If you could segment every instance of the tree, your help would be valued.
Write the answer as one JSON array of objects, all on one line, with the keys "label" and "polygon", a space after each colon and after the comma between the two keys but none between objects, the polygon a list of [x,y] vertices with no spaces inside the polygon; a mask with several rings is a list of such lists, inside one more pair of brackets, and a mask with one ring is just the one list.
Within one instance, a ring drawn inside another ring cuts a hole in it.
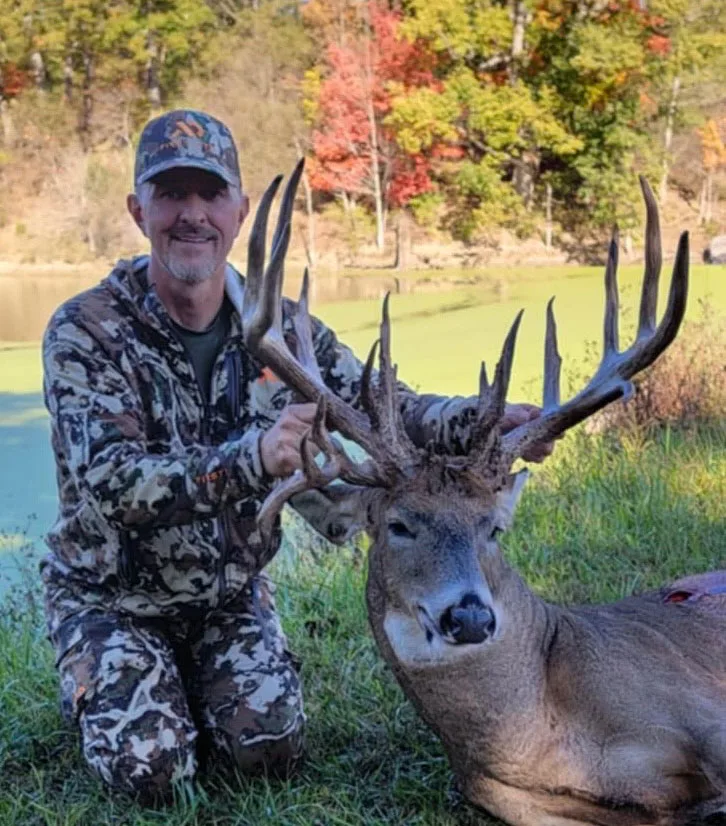
[{"label": "tree", "polygon": [[697,130],[701,143],[704,176],[699,201],[699,224],[708,224],[712,221],[714,201],[713,182],[717,172],[726,167],[726,146],[724,142],[724,136],[726,132],[726,117],[719,120],[709,119],[702,129]]},{"label": "tree", "polygon": [[671,161],[671,149],[675,129],[688,111],[698,110],[704,102],[698,99],[705,82],[712,78],[721,82],[726,65],[726,5],[720,0],[651,0],[649,8],[650,49],[661,57],[653,63],[652,83],[655,97],[659,104],[658,109],[659,121],[662,125],[662,169],[659,193],[661,203],[665,202]]},{"label": "tree", "polygon": [[315,189],[340,194],[346,199],[363,197],[371,202],[376,216],[376,243],[379,250],[383,250],[387,216],[390,208],[404,206],[410,199],[432,188],[427,159],[420,153],[407,153],[397,140],[388,118],[392,111],[394,98],[410,88],[425,88],[433,83],[431,56],[419,48],[417,43],[400,39],[397,33],[401,17],[373,0],[365,0],[357,30],[344,36],[342,46],[332,42],[327,47],[324,66],[318,81],[309,74],[308,89],[317,88],[317,98],[308,102],[308,111],[314,112],[315,124],[312,139],[314,157],[311,172],[311,184]]}]

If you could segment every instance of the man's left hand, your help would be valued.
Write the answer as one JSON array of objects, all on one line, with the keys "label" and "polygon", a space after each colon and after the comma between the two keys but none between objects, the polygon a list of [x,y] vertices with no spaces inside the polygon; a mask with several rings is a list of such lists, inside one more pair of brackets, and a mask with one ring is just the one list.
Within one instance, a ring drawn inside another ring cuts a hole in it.
[{"label": "man's left hand", "polygon": [[[525,423],[538,417],[541,413],[541,408],[535,405],[524,403],[519,404],[507,404],[504,413],[501,424],[503,433],[506,433]],[[554,441],[532,445],[522,457],[525,461],[534,462],[541,462],[554,452]]]}]

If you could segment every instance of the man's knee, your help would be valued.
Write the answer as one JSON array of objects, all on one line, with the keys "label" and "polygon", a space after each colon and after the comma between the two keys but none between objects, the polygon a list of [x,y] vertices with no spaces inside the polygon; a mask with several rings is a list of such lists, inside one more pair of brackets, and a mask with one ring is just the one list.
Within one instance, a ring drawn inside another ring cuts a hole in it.
[{"label": "man's knee", "polygon": [[304,717],[301,713],[291,720],[287,729],[276,732],[267,731],[255,734],[242,732],[236,727],[229,729],[217,729],[212,732],[215,744],[231,761],[234,767],[246,774],[263,773],[285,778],[298,764],[304,753]]},{"label": "man's knee", "polygon": [[195,741],[197,733],[190,714],[183,683],[168,643],[157,633],[111,615],[87,616],[79,641],[64,652],[59,662],[61,682],[61,704],[67,719],[78,723],[82,737],[83,753],[91,769],[110,787],[153,798],[169,794],[175,782],[192,778],[196,770]]}]

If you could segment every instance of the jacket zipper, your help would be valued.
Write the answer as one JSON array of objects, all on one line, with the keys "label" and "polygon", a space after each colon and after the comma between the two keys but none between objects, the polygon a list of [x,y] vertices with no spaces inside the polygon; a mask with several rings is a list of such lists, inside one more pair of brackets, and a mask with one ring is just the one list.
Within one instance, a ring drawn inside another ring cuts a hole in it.
[{"label": "jacket zipper", "polygon": [[[225,570],[228,553],[227,514],[226,509],[215,518],[220,540],[220,549],[217,573],[218,595],[218,604],[222,605],[226,595],[227,586],[225,574]],[[201,444],[208,446],[212,446],[211,431],[211,423],[212,419],[210,403],[200,382],[188,351],[183,341],[172,331],[174,337],[183,349],[192,368],[192,372],[203,403],[200,428]],[[218,354],[212,369],[212,386],[214,375],[219,358]]]},{"label": "jacket zipper", "polygon": [[[220,540],[220,555],[218,579],[219,604],[223,604],[226,595],[227,585],[225,571],[229,554],[228,509],[225,508],[219,518]],[[231,394],[232,424],[234,430],[239,418],[239,365],[237,361],[237,350],[224,352],[224,361],[226,361],[231,352],[232,367],[228,370],[229,394]]]}]

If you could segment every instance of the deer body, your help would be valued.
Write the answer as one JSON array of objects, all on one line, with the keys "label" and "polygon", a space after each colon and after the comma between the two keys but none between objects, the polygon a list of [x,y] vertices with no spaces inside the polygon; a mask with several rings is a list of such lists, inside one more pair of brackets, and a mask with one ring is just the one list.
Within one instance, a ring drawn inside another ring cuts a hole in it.
[{"label": "deer body", "polygon": [[[289,239],[293,199],[302,168],[299,164],[285,191],[269,265],[264,267],[266,219],[279,179],[264,194],[252,232],[242,315],[246,346],[302,397],[318,404],[314,427],[301,445],[301,469],[273,489],[259,514],[260,533],[267,536],[287,499],[322,533],[338,543],[360,529],[371,535],[367,605],[374,638],[409,699],[441,739],[467,797],[514,826],[680,826],[726,809],[726,571],[692,577],[666,589],[603,606],[567,608],[550,604],[534,595],[501,554],[496,536],[510,525],[527,473],[510,469],[531,447],[552,440],[608,404],[633,392],[630,378],[653,362],[675,337],[685,312],[688,278],[688,239],[681,236],[666,310],[659,324],[655,322],[661,258],[657,208],[648,184],[641,181],[647,209],[645,269],[636,341],[624,352],[618,346],[617,237],[611,242],[605,279],[604,354],[596,374],[578,395],[561,404],[556,326],[550,301],[546,331],[542,415],[504,434],[501,426],[520,316],[508,333],[491,385],[483,366],[466,455],[448,455],[437,445],[413,445],[403,427],[398,405],[396,374],[390,355],[390,322],[384,301],[378,374],[374,370],[375,344],[362,372],[358,407],[347,405],[324,384],[316,362],[307,307],[307,278],[295,317],[295,356],[287,346],[281,317],[282,266]],[[363,448],[369,459],[356,464],[327,430],[336,429]],[[322,463],[315,462],[316,447],[325,456]]]},{"label": "deer body", "polygon": [[[718,612],[707,606],[664,603],[658,592],[603,606],[566,609],[540,600],[503,561],[502,589],[493,599],[504,607],[499,634],[490,644],[455,648],[438,662],[424,660],[429,646],[412,624],[401,657],[386,627],[386,600],[372,548],[367,593],[370,622],[377,644],[416,710],[441,738],[466,797],[509,823],[525,826],[544,824],[684,824],[726,807],[726,598]],[[415,658],[415,636],[421,637],[418,662]]]}]

